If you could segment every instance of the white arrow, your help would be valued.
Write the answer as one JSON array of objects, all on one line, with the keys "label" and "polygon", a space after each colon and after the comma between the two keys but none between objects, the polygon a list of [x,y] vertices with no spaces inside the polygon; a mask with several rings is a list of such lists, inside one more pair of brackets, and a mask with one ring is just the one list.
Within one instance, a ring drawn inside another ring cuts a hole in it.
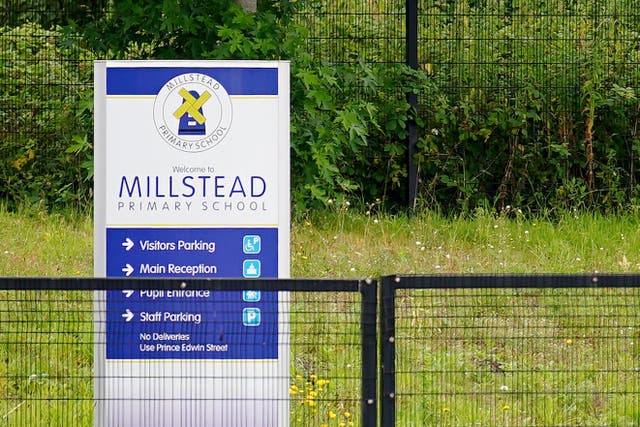
[{"label": "white arrow", "polygon": [[130,322],[133,319],[134,315],[130,310],[130,309],[127,308],[125,314],[124,312],[121,316],[125,319],[126,322]]},{"label": "white arrow", "polygon": [[132,297],[130,296],[136,291],[132,290],[123,290],[122,292],[125,294],[126,298]]},{"label": "white arrow", "polygon": [[128,262],[126,265],[121,271],[125,273],[127,277],[131,275],[133,273],[134,269]]},{"label": "white arrow", "polygon": [[128,236],[125,241],[121,244],[125,249],[126,251],[130,251],[134,245],[134,243]]}]

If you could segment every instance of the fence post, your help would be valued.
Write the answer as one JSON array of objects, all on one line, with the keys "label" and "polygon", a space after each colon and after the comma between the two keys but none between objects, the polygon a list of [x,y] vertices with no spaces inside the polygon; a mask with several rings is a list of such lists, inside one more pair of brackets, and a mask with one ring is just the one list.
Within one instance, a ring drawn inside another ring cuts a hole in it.
[{"label": "fence post", "polygon": [[380,290],[380,330],[379,332],[381,340],[380,348],[381,370],[381,394],[380,398],[381,404],[381,425],[385,427],[391,427],[395,426],[395,288],[396,280],[400,280],[395,276],[386,276],[381,279]]},{"label": "fence post", "polygon": [[377,393],[376,393],[377,381],[377,283],[374,279],[367,279],[360,282],[360,290],[362,298],[361,321],[361,339],[362,345],[361,349],[362,367],[362,399],[361,406],[363,427],[377,427]]},{"label": "fence post", "polygon": [[[417,0],[406,0],[406,63],[412,70],[418,70],[418,4]],[[415,119],[410,118],[408,122],[407,153],[408,200],[410,209],[414,209],[416,204],[417,196],[417,186],[418,182],[417,169],[414,158],[416,153],[418,137],[418,127]],[[406,96],[411,110],[415,112],[418,106],[417,95],[412,92],[408,92]]]}]

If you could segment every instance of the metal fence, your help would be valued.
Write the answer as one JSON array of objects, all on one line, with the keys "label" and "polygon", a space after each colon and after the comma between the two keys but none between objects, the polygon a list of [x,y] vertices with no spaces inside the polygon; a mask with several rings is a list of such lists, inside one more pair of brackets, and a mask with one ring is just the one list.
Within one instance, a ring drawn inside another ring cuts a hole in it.
[{"label": "metal fence", "polygon": [[640,277],[636,276],[391,276],[381,279],[381,425],[386,427],[423,425],[436,426],[485,425],[498,426],[630,426],[640,424]]},{"label": "metal fence", "polygon": [[0,180],[0,197],[12,201],[18,200],[43,201],[47,204],[80,204],[87,200],[90,192],[88,164],[83,165],[91,148],[92,110],[93,54],[85,48],[79,35],[63,30],[61,26],[74,22],[81,25],[94,19],[104,1],[80,2],[63,1],[55,2],[13,0],[9,1],[1,0],[0,5]]},{"label": "metal fence", "polygon": [[295,18],[309,29],[307,41],[307,51],[319,61],[338,63],[353,63],[360,60],[372,63],[405,63],[405,5],[403,0],[374,1],[370,2],[352,1],[339,1],[310,0],[298,3]]},{"label": "metal fence", "polygon": [[[94,349],[105,341],[104,336],[96,333],[112,313],[101,311],[103,290],[156,290],[195,289],[236,292],[246,289],[280,291],[288,294],[287,334],[279,337],[289,348],[288,396],[285,403],[291,425],[312,426],[480,425],[539,426],[632,426],[640,424],[640,275],[550,275],[488,276],[389,276],[381,278],[379,291],[375,281],[323,280],[201,280],[39,279],[0,279],[0,422],[8,426],[92,426],[99,397],[93,388],[105,378],[96,377]],[[175,366],[184,366],[185,380],[203,373],[185,361],[174,360]],[[150,389],[139,398],[152,406],[158,404],[156,390]],[[209,425],[195,414],[181,423],[186,427]],[[267,363],[254,379],[274,377]],[[212,406],[226,400],[223,395],[210,397]],[[230,364],[229,379],[239,368]],[[157,420],[149,419],[149,425],[159,425]],[[150,366],[158,361],[142,360]]]},{"label": "metal fence", "polygon": [[[171,290],[184,289],[183,281],[84,279],[1,279],[0,287],[0,426],[94,426],[94,405],[99,397],[93,387],[105,378],[95,378],[94,349],[96,345],[104,344],[104,335],[96,334],[112,313],[95,309],[103,306],[104,290]],[[287,321],[288,333],[278,339],[290,349],[289,387],[288,403],[290,424],[303,426],[344,425],[374,426],[376,414],[376,281],[332,280],[265,280],[248,282],[239,280],[188,280],[188,290],[225,291],[216,295],[239,293],[250,285],[252,290],[288,292],[289,312],[278,313]],[[189,361],[174,360],[172,364],[184,368],[185,377],[203,375],[202,368],[194,369]],[[194,414],[180,422],[186,427],[211,425],[216,420],[204,420]],[[159,391],[149,388],[140,398],[153,408]],[[266,363],[257,377],[273,377],[273,365]],[[229,374],[237,375],[241,365],[225,364]],[[158,360],[142,360],[137,364],[152,367]],[[149,418],[146,425],[153,426],[164,425],[161,421]],[[212,396],[210,404],[225,400],[225,396]],[[212,316],[204,313],[202,322],[209,322]],[[276,390],[266,394],[277,400]],[[237,425],[228,418],[223,425]]]},{"label": "metal fence", "polygon": [[[476,199],[496,200],[499,210],[510,204],[543,205],[558,191],[557,204],[566,205],[609,203],[620,186],[627,195],[636,189],[638,178],[631,153],[638,140],[637,93],[640,87],[639,12],[636,0],[430,0],[344,1],[310,0],[299,3],[298,20],[308,28],[307,50],[319,61],[356,64],[363,61],[380,69],[399,62],[422,71],[431,85],[416,96],[409,94],[408,99],[423,123],[421,134],[410,121],[407,145],[409,201],[415,201],[419,191],[424,200],[434,199],[443,205],[459,198],[476,204]],[[554,169],[563,169],[553,179],[538,177],[536,173],[550,164],[557,165],[546,174],[553,177]],[[405,96],[396,87],[381,88],[391,100]],[[535,193],[541,187],[545,196]],[[535,159],[544,159],[537,167]]]},{"label": "metal fence", "polygon": [[[371,63],[407,63],[434,76],[452,92],[469,95],[470,91],[516,96],[527,84],[535,84],[543,90],[549,90],[562,99],[573,99],[582,79],[592,78],[601,81],[624,70],[628,73],[619,75],[618,85],[625,87],[639,87],[638,75],[630,68],[638,64],[637,48],[639,40],[637,29],[640,22],[640,13],[634,0],[594,1],[551,0],[547,1],[513,0],[500,1],[484,0],[392,0],[367,2],[349,1],[306,0],[297,5],[297,17],[308,29],[307,50],[319,61],[338,63],[351,63],[361,60]],[[589,52],[600,57],[588,57]],[[576,107],[568,103],[567,108]]]}]

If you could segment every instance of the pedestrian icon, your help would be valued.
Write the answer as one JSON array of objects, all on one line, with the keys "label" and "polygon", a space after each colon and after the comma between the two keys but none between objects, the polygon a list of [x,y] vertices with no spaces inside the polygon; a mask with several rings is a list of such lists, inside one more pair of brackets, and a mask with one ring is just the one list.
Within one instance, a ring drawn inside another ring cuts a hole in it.
[{"label": "pedestrian icon", "polygon": [[243,311],[243,326],[259,326],[261,322],[261,313],[259,308],[244,308]]},{"label": "pedestrian icon", "polygon": [[260,277],[261,273],[261,264],[259,260],[245,260],[243,263],[243,278],[256,278]]},{"label": "pedestrian icon", "polygon": [[260,291],[252,290],[247,290],[243,291],[243,301],[248,302],[256,302],[260,301],[261,297],[261,295]]},{"label": "pedestrian icon", "polygon": [[258,235],[245,235],[243,238],[243,254],[257,254],[261,252],[261,237]]}]

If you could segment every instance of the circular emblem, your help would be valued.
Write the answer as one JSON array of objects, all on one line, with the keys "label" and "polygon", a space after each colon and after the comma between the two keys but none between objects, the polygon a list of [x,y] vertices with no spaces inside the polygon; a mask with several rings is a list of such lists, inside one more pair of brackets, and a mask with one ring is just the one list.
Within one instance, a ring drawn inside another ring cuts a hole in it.
[{"label": "circular emblem", "polygon": [[230,98],[224,87],[217,81],[208,75],[197,73],[186,73],[175,77],[164,84],[156,97],[154,107],[154,120],[157,131],[165,142],[174,148],[182,151],[196,153],[208,150],[219,144],[228,134],[232,120],[232,106]]}]

